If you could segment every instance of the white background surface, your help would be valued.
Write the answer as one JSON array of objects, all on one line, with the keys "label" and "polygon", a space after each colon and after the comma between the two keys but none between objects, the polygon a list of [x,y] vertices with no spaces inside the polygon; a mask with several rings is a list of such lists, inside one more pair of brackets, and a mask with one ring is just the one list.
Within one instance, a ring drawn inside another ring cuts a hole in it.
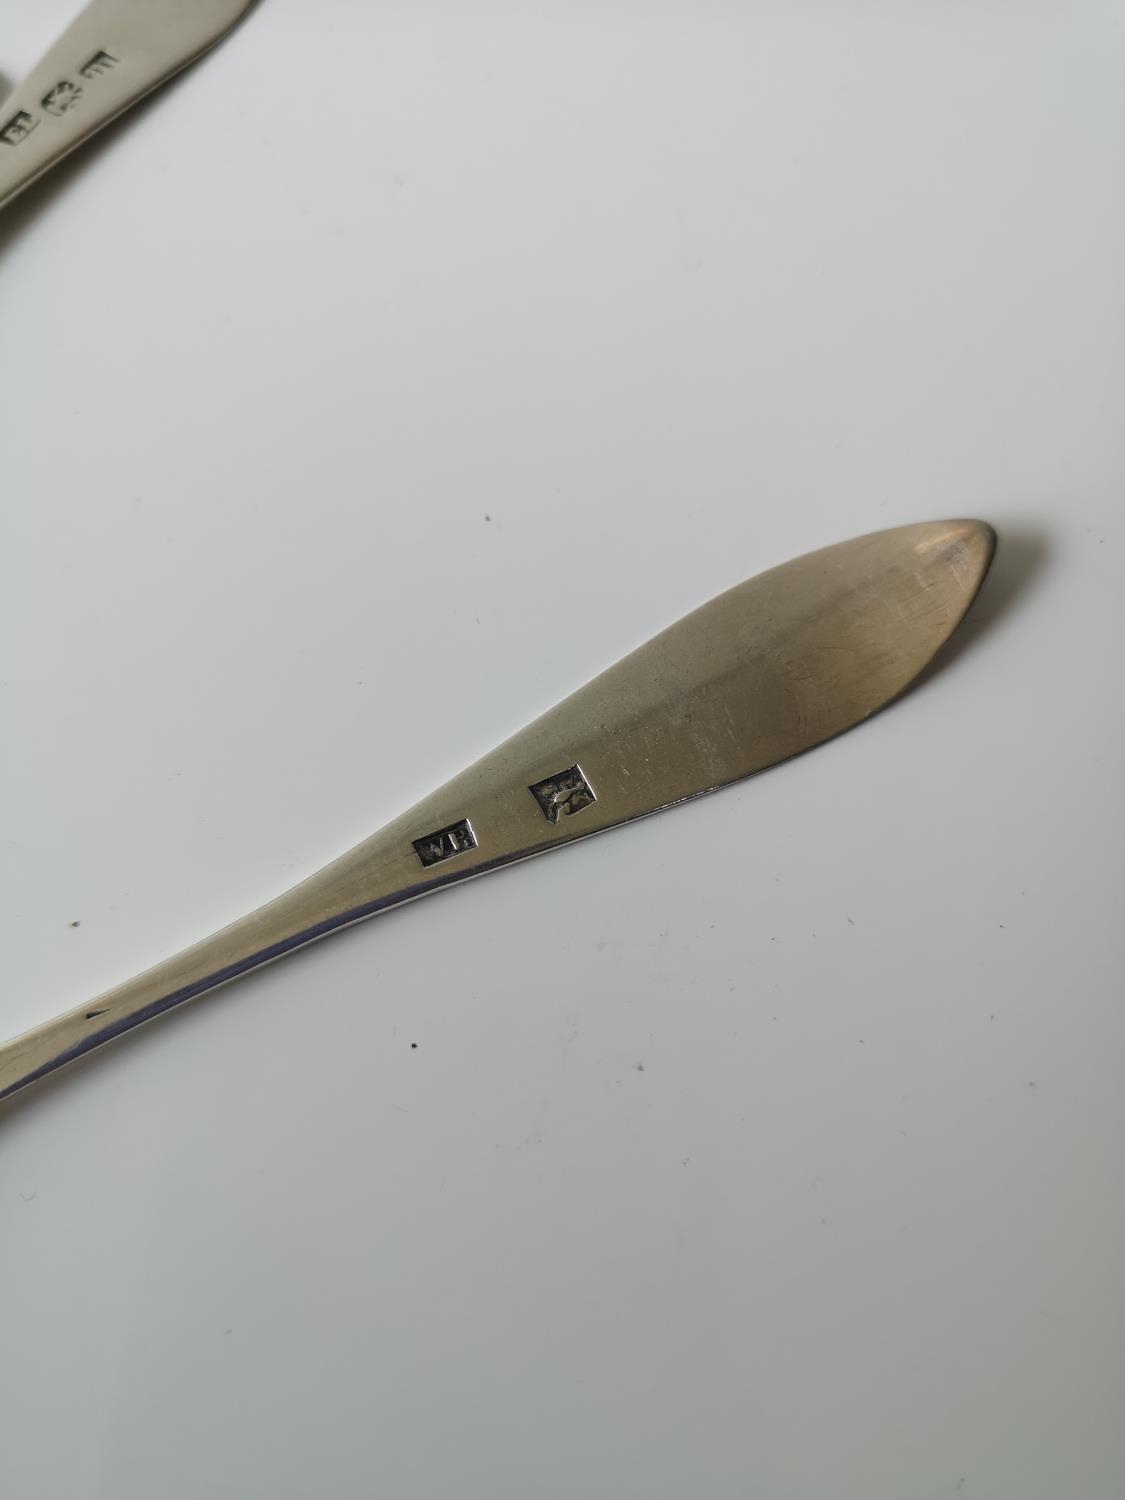
[{"label": "white background surface", "polygon": [[[379,919],[165,1020],[15,1102],[0,1117],[0,1447],[5,1500],[643,1497],[647,1500],[1110,1500],[1125,1493],[1121,977],[1125,29],[1120,5],[319,4],[269,0],[218,50],[0,219],[3,861],[1,1030],[14,1034],[92,995],[249,909],[351,844],[659,628],[740,578],[818,545],[907,520],[976,513],[1002,534],[996,571],[947,667],[894,709],[815,755],[672,814]],[[0,69],[18,78],[72,15],[71,0],[1,0]]]}]

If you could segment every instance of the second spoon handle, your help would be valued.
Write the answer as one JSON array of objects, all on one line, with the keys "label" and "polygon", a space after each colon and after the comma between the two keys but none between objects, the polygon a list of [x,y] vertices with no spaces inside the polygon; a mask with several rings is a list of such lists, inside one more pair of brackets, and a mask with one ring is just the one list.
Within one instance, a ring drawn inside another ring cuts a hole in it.
[{"label": "second spoon handle", "polygon": [[13,93],[0,103],[0,209],[69,152],[216,43],[246,11],[253,0],[92,0]]}]

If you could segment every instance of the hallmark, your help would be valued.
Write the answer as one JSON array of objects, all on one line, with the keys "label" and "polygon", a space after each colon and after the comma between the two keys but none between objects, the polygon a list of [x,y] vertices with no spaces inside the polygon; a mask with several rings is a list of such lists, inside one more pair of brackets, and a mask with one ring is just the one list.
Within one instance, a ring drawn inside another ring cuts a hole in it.
[{"label": "hallmark", "polygon": [[593,803],[597,798],[579,767],[575,765],[561,773],[532,785],[529,789],[536,799],[549,822],[556,824],[564,817],[572,816]]},{"label": "hallmark", "polygon": [[118,59],[104,50],[100,50],[79,69],[80,74],[88,80],[92,80],[108,71],[117,65]]},{"label": "hallmark", "polygon": [[0,129],[0,140],[10,146],[16,146],[26,139],[39,124],[39,120],[24,110],[20,110],[5,123]]},{"label": "hallmark", "polygon": [[466,819],[413,841],[413,846],[423,867],[428,867],[458,854],[476,848],[477,841],[470,822]]},{"label": "hallmark", "polygon": [[53,115],[61,116],[77,105],[82,96],[83,89],[68,80],[63,80],[50,90],[41,101],[43,108]]},{"label": "hallmark", "polygon": [[[40,101],[42,109],[56,118],[65,115],[81,101],[84,91],[82,86],[69,79],[63,79],[48,91]],[[22,143],[41,122],[41,117],[20,109],[0,127],[0,142],[13,147]],[[78,70],[79,76],[93,83],[118,65],[121,60],[104,49],[99,49]]]}]

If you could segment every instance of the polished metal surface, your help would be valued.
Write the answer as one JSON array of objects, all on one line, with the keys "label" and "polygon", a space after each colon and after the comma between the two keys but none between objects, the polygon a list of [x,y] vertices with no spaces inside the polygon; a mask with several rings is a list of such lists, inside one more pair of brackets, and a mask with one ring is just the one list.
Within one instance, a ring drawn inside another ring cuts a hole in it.
[{"label": "polished metal surface", "polygon": [[73,149],[216,43],[250,7],[254,0],[92,0],[26,79],[0,105],[0,209]]},{"label": "polished metal surface", "polygon": [[762,574],[711,601],[644,645],[375,835],[285,895],[164,964],[0,1048],[0,1098],[172,1007],[343,927],[448,885],[622,824],[743,778],[797,755],[863,721],[900,694],[930,661],[956,627],[984,580],[996,543],[991,527],[961,519],[896,528],[826,548]]}]

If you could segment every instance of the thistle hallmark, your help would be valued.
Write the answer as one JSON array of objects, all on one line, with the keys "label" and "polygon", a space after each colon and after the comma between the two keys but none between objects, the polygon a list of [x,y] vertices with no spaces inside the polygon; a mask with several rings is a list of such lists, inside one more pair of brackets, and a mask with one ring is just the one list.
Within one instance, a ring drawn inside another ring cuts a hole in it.
[{"label": "thistle hallmark", "polygon": [[596,797],[579,766],[575,765],[564,771],[530,786],[530,790],[549,822],[556,825],[565,817],[573,816],[594,802]]},{"label": "thistle hallmark", "polygon": [[52,115],[61,116],[77,105],[82,96],[82,89],[68,80],[64,80],[51,89],[43,98],[41,102],[44,109]]}]

